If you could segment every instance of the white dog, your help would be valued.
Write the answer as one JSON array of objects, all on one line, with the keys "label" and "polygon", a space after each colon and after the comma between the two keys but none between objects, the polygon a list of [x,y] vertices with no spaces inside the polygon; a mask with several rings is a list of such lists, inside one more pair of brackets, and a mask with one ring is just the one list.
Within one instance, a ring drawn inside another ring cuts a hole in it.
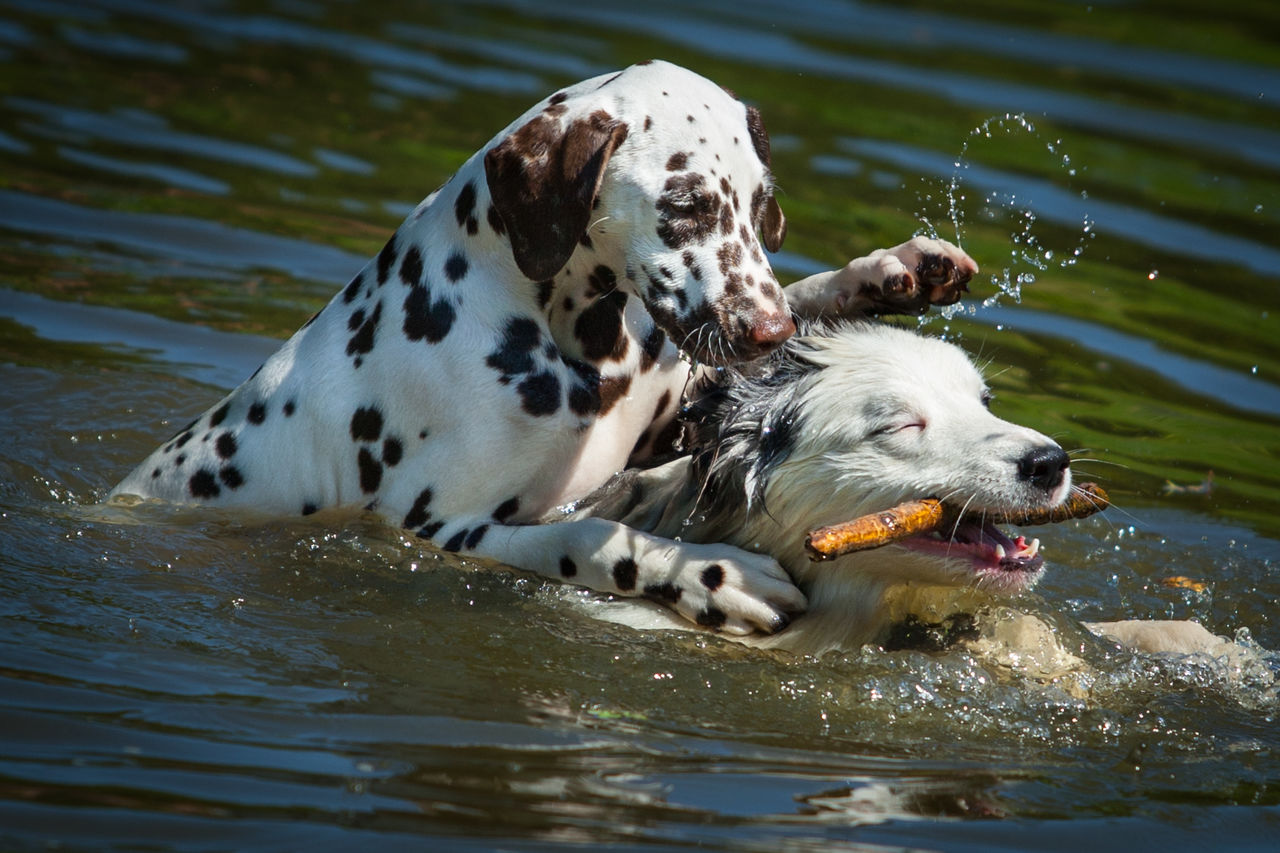
[{"label": "white dog", "polygon": [[[1060,505],[1072,488],[1068,454],[1043,434],[998,418],[989,409],[989,389],[964,353],[955,345],[890,326],[866,322],[813,328],[795,338],[752,375],[735,377],[716,387],[689,409],[688,454],[653,469],[625,471],[575,509],[572,518],[592,516],[622,520],[633,527],[694,542],[727,542],[775,557],[806,595],[809,609],[778,634],[737,638],[752,645],[813,654],[911,638],[912,619],[929,642],[966,637],[992,655],[1033,660],[1036,675],[1053,676],[1081,663],[1057,641],[1047,623],[1024,614],[984,628],[956,615],[1034,586],[1045,569],[1037,540],[1002,531],[989,520]],[[805,547],[806,532],[931,495],[964,511],[963,520],[941,533],[924,534],[875,550],[851,553],[829,562],[812,563]],[[1091,630],[1143,650],[1224,653],[1235,647],[1192,622],[1124,622],[1090,625]],[[641,618],[635,610],[620,617],[634,624],[681,626],[670,619]],[[682,596],[679,588],[652,591],[656,598]],[[918,620],[942,623],[936,630],[924,630]]]}]

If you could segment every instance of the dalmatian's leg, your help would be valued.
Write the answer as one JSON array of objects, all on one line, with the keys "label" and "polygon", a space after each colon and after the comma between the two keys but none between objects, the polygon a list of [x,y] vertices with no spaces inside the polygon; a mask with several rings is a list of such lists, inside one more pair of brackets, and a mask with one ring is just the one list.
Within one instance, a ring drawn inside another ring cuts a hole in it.
[{"label": "dalmatian's leg", "polygon": [[774,559],[724,544],[691,544],[657,537],[605,519],[596,518],[537,525],[504,525],[482,518],[469,522],[455,520],[432,537],[448,550],[474,554],[602,592],[647,598],[668,606],[695,624],[733,634],[775,633],[788,625],[792,616],[805,610],[806,599]]},{"label": "dalmatian's leg", "polygon": [[867,256],[853,260],[840,269],[817,274],[792,284],[785,289],[788,302],[798,315],[812,319],[830,319],[885,314],[922,314],[932,305],[948,305],[957,302],[967,290],[966,284],[978,270],[977,264],[962,250],[947,241],[916,237],[893,248],[876,250]]}]

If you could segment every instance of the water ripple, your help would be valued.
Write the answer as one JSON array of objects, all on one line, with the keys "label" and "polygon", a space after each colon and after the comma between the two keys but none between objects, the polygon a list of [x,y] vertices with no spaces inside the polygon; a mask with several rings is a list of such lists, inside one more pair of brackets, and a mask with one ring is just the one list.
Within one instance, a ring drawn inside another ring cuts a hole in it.
[{"label": "water ripple", "polygon": [[225,182],[182,168],[160,164],[141,163],[99,155],[66,146],[58,146],[58,155],[70,161],[94,169],[124,176],[148,178],[172,186],[210,194],[223,195],[229,193],[229,187]]},{"label": "water ripple", "polygon": [[[1137,243],[1176,254],[1224,264],[1234,264],[1264,275],[1280,276],[1280,250],[1245,239],[1122,204],[1091,197],[1086,200],[1079,195],[1049,182],[1010,173],[968,162],[961,173],[962,180],[991,193],[1016,197],[1019,205],[1032,209],[1039,217],[1077,229],[1086,217],[1094,221],[1099,232],[1109,232]],[[892,163],[899,167],[948,179],[955,170],[954,158],[932,151],[894,142],[864,139],[846,139],[839,142],[841,149]]]},{"label": "water ripple", "polygon": [[274,269],[307,280],[336,284],[347,281],[364,263],[364,258],[341,250],[296,239],[281,237],[190,217],[102,210],[6,190],[0,190],[0,226],[16,231],[82,242],[101,241],[171,261],[183,261],[235,270]]},{"label": "water ripple", "polygon": [[748,56],[757,65],[926,93],[979,109],[1043,114],[1056,121],[1127,137],[1151,140],[1163,145],[1182,144],[1280,170],[1280,132],[1240,124],[1196,118],[991,78],[929,68],[917,68],[892,62],[824,51],[781,34],[682,15],[675,11],[664,15],[595,6],[569,9],[545,5],[539,0],[493,0],[498,4],[530,14],[592,22],[619,30],[639,32],[734,62]]},{"label": "water ripple", "polygon": [[12,96],[4,99],[4,104],[11,109],[38,116],[49,124],[53,133],[66,132],[134,147],[202,157],[290,175],[309,177],[316,173],[316,167],[288,155],[258,146],[172,130],[164,119],[140,110],[121,111],[107,114],[55,104],[29,98]]}]

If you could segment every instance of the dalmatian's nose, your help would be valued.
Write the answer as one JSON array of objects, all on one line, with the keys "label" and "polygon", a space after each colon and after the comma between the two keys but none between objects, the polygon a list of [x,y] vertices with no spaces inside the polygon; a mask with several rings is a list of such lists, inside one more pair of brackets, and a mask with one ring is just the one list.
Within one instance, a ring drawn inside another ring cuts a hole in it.
[{"label": "dalmatian's nose", "polygon": [[1055,444],[1035,447],[1018,461],[1018,475],[1020,479],[1046,491],[1052,490],[1062,483],[1065,473],[1069,467],[1070,461],[1068,456],[1062,448]]},{"label": "dalmatian's nose", "polygon": [[795,333],[796,327],[789,311],[784,310],[776,313],[759,315],[754,322],[747,330],[747,338],[760,352],[768,352],[783,343]]}]

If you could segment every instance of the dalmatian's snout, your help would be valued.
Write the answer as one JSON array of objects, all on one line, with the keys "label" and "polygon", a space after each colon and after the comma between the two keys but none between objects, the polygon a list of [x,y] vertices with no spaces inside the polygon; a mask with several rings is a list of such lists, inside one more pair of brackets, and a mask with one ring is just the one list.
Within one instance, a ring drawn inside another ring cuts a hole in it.
[{"label": "dalmatian's snout", "polygon": [[796,327],[790,311],[784,303],[770,309],[761,309],[751,316],[749,320],[742,321],[742,335],[745,345],[743,349],[750,350],[754,356],[766,354],[781,345],[795,333]]}]

